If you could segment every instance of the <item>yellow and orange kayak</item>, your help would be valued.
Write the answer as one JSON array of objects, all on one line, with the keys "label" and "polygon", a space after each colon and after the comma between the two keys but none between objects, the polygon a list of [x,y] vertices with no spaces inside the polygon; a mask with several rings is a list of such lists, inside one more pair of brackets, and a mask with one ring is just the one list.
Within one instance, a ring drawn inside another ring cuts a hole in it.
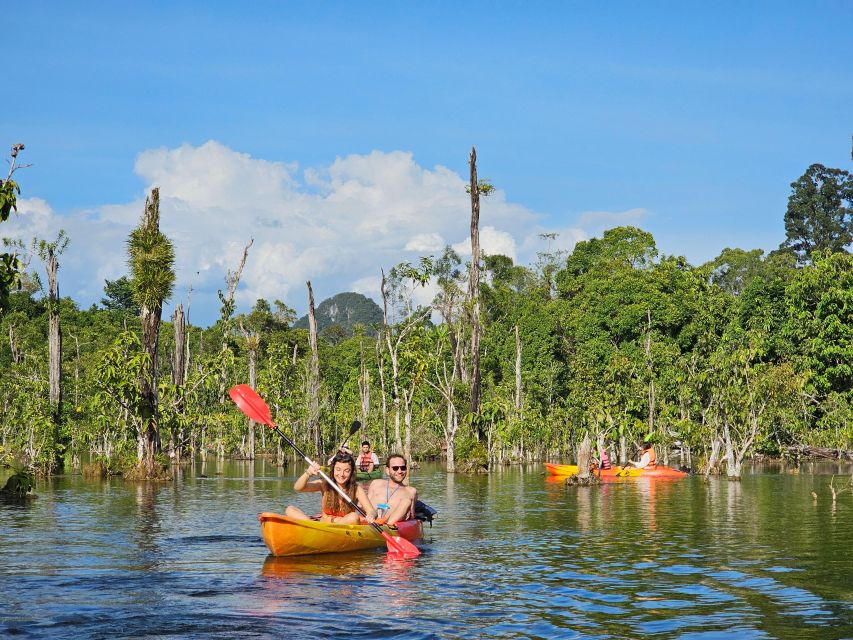
[{"label": "yellow and orange kayak", "polygon": [[[658,466],[653,470],[643,469],[639,469],[632,467],[627,467],[613,466],[613,468],[599,471],[597,469],[594,473],[603,477],[629,477],[668,478],[677,478],[686,477],[688,473],[670,467]],[[549,474],[556,476],[569,476],[578,474],[578,465],[544,463]]]},{"label": "yellow and orange kayak", "polygon": [[[386,546],[386,539],[370,525],[332,524],[309,520],[296,520],[281,514],[265,512],[258,515],[261,525],[261,534],[270,552],[276,556],[294,556],[325,553],[345,552]],[[420,538],[422,534],[422,526],[419,520],[400,521],[395,525],[382,527],[393,536],[401,536],[410,541]]]}]

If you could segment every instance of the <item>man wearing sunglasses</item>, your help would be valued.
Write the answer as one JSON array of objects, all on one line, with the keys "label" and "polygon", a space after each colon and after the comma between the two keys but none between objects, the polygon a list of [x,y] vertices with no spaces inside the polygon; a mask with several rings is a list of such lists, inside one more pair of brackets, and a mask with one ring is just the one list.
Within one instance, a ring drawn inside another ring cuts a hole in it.
[{"label": "man wearing sunglasses", "polygon": [[412,519],[417,498],[417,490],[413,487],[405,485],[408,469],[406,460],[401,454],[390,454],[386,461],[386,478],[373,480],[368,489],[368,496],[371,504],[376,505],[378,512],[377,522],[381,524],[394,524],[402,520]]}]

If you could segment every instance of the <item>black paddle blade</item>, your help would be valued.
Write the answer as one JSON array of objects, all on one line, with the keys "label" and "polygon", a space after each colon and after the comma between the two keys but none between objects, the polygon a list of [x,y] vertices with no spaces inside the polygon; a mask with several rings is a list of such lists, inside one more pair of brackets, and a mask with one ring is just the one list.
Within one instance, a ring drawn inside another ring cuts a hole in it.
[{"label": "black paddle blade", "polygon": [[350,425],[349,434],[351,436],[361,429],[361,424],[358,420],[354,420]]}]

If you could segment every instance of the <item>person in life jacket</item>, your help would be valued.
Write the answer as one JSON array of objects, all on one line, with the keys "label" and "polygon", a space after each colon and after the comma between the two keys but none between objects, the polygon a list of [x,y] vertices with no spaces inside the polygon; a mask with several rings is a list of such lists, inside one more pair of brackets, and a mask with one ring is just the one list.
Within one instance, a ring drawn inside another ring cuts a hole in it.
[{"label": "person in life jacket", "polygon": [[376,454],[371,451],[371,444],[366,440],[361,443],[361,452],[358,458],[358,469],[363,472],[372,472],[379,464],[379,460]]},{"label": "person in life jacket", "polygon": [[596,468],[603,470],[607,470],[611,469],[611,464],[606,450],[603,446],[599,450],[599,462]]},{"label": "person in life jacket", "polygon": [[639,462],[629,461],[627,462],[626,466],[632,466],[639,469],[643,469],[652,470],[656,469],[656,453],[650,442],[645,442],[642,447],[642,454]]}]

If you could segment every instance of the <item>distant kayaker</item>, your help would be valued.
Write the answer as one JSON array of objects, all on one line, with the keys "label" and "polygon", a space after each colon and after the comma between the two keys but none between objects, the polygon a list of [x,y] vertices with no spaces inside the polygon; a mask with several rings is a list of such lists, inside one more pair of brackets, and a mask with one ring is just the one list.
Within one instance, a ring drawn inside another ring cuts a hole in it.
[{"label": "distant kayaker", "polygon": [[358,467],[360,471],[370,473],[379,465],[379,460],[376,454],[371,451],[371,446],[369,441],[366,440],[361,443],[361,453],[358,459]]},{"label": "distant kayaker", "polygon": [[406,459],[401,454],[392,454],[387,457],[385,471],[387,478],[373,480],[370,484],[368,490],[368,499],[376,505],[378,516],[377,521],[381,524],[394,524],[400,521],[414,518],[414,511],[417,500],[417,491],[414,487],[405,485],[408,468]]},{"label": "distant kayaker", "polygon": [[[322,512],[314,518],[322,522],[340,524],[359,524],[359,515],[351,505],[332,487],[324,479],[308,480],[319,473],[321,466],[314,463],[295,481],[294,490],[301,492],[322,492]],[[339,487],[369,515],[367,519],[370,523],[376,518],[377,512],[356,479],[355,462],[349,454],[337,454],[332,461],[329,476]],[[286,508],[285,515],[295,519],[312,519],[297,507],[290,505]]]},{"label": "distant kayaker", "polygon": [[642,446],[642,453],[640,462],[628,461],[625,467],[632,466],[639,469],[645,469],[652,470],[656,469],[656,453],[650,442],[645,442]]},{"label": "distant kayaker", "polygon": [[598,469],[603,470],[607,470],[611,469],[611,464],[606,450],[603,446],[599,450],[599,456]]},{"label": "distant kayaker", "polygon": [[352,452],[350,448],[346,445],[342,445],[339,450],[328,459],[327,464],[329,466],[331,465],[336,456],[344,455],[348,455],[352,457]]}]

